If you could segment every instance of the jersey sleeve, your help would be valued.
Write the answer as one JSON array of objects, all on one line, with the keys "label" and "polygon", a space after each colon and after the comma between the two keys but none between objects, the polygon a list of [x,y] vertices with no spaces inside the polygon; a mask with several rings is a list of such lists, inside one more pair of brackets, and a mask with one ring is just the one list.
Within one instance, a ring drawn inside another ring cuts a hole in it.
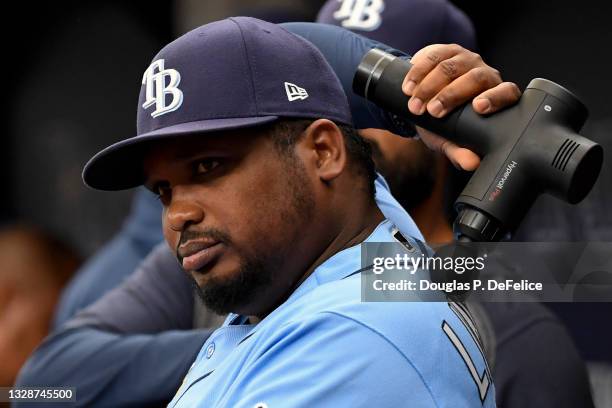
[{"label": "jersey sleeve", "polygon": [[178,330],[189,329],[193,327],[193,320],[194,298],[191,284],[165,242],[157,245],[141,264],[134,273],[127,278],[123,284],[114,289],[66,323],[66,327],[77,327],[88,326],[118,333],[155,333],[166,330]]},{"label": "jersey sleeve", "polygon": [[16,383],[20,386],[76,387],[77,406],[122,406],[132,404],[160,404],[170,400],[202,345],[213,330],[180,330],[192,328],[193,306],[194,299],[190,284],[166,244],[162,242],[143,262],[137,270],[123,284],[112,290],[66,323],[40,345],[21,370]]},{"label": "jersey sleeve", "polygon": [[[82,328],[61,330],[45,340],[38,348],[21,369],[15,387],[75,387],[76,407],[145,406],[159,405],[169,402],[201,347],[210,334],[210,330],[168,331],[155,335],[134,335],[126,336],[86,327]],[[29,406],[42,407],[48,404],[34,403],[16,404],[21,407]],[[58,406],[54,402],[48,406]]]},{"label": "jersey sleeve", "polygon": [[374,128],[388,130],[396,134],[409,137],[414,136],[416,131],[413,125],[387,112],[353,92],[352,87],[353,77],[359,64],[366,53],[374,47],[404,58],[410,58],[407,54],[379,42],[367,38],[343,28],[327,24],[313,23],[283,23],[282,26],[289,31],[306,39],[319,49],[338,77],[347,96],[353,118],[355,128],[359,129]]},{"label": "jersey sleeve", "polygon": [[120,231],[78,270],[74,277],[63,292],[56,310],[53,324],[53,328],[58,328],[81,310],[92,304],[108,292],[122,283],[128,276],[132,274],[155,245],[163,240],[161,229],[161,205],[149,191],[141,188],[136,192],[133,202],[131,212]]}]

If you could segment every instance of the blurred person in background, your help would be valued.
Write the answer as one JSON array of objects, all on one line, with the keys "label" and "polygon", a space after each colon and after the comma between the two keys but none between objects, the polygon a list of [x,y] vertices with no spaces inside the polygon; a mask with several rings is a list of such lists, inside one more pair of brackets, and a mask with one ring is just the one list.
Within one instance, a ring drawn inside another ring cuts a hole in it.
[{"label": "blurred person in background", "polygon": [[51,321],[60,293],[78,266],[80,261],[73,251],[38,229],[22,225],[1,227],[0,233],[0,387],[12,386],[19,370],[29,355],[49,332]]}]

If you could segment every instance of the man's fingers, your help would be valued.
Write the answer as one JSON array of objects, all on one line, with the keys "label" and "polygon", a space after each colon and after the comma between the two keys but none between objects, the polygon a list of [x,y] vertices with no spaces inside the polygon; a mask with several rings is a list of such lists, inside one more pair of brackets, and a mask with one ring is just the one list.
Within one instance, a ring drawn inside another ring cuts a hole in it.
[{"label": "man's fingers", "polygon": [[[468,53],[462,53],[442,61],[434,67],[416,87],[413,92],[411,100],[409,102],[409,107],[412,112],[416,114],[422,114],[426,108],[431,111],[430,107],[427,106],[431,99],[442,89],[469,70],[473,67],[475,60],[480,57],[476,54],[470,52]],[[441,108],[439,104],[435,106]]]},{"label": "man's fingers", "polygon": [[453,143],[454,142],[447,141],[444,149],[444,153],[454,166],[458,169],[469,171],[473,171],[479,166],[480,162],[480,157],[470,150],[465,148],[460,147]]},{"label": "man's fingers", "polygon": [[402,87],[403,92],[407,95],[412,95],[412,93],[416,87],[430,71],[432,71],[441,61],[446,60],[452,57],[463,50],[463,48],[456,44],[446,45],[435,44],[423,48],[413,55],[412,59],[410,60],[412,67],[404,79]]},{"label": "man's fingers", "polygon": [[444,138],[422,128],[417,127],[418,132],[424,144],[431,150],[445,154],[447,157],[456,168],[468,171],[473,171],[480,165],[480,157],[470,150],[458,146],[452,142]]},{"label": "man's fingers", "polygon": [[[458,78],[445,87],[429,101],[426,108],[431,115],[435,117],[442,117],[455,108],[473,98],[473,95],[477,95],[482,92],[480,95],[485,95],[485,100],[487,96],[494,96],[498,101],[500,96],[495,93],[492,95],[486,95],[484,91],[494,87],[500,83],[501,79],[499,73],[495,70],[487,66],[474,68]],[[505,95],[508,92],[502,90]]]},{"label": "man's fingers", "polygon": [[447,45],[435,44],[426,47],[416,53],[410,61],[413,65],[407,74],[402,85],[402,91],[411,97],[408,102],[408,109],[412,114],[420,115],[427,111],[434,117],[442,117],[455,108],[478,95],[473,101],[474,110],[481,114],[492,113],[517,102],[521,94],[515,83],[503,82],[498,71],[484,63],[479,55],[455,44]]},{"label": "man's fingers", "polygon": [[519,99],[521,95],[521,91],[515,83],[509,82],[503,82],[492,88],[485,91],[476,97],[472,102],[474,110],[478,113],[483,114],[487,114],[492,113],[511,105],[515,104]]}]

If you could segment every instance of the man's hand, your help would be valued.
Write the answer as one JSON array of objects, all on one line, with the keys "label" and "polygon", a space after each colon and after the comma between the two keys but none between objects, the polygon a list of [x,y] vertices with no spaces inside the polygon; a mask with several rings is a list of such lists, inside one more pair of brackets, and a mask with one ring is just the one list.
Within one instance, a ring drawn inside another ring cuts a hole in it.
[{"label": "man's hand", "polygon": [[[476,113],[489,114],[516,103],[520,97],[521,93],[517,85],[511,82],[503,82],[498,71],[485,63],[479,55],[455,44],[448,45],[434,44],[426,47],[417,52],[411,60],[413,66],[405,77],[402,87],[403,92],[411,97],[408,103],[409,110],[416,115],[424,114],[425,110],[434,117],[442,117],[458,106],[472,99],[472,106]],[[424,143],[433,150],[443,152],[456,167],[471,171],[478,167],[480,159],[476,154],[422,128],[417,128]]]}]

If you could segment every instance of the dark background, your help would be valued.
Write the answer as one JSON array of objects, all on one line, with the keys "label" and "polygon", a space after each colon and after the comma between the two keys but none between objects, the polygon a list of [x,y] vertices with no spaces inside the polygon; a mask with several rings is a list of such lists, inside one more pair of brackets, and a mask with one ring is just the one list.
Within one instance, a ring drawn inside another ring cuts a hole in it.
[{"label": "dark background", "polygon": [[[118,229],[129,208],[131,192],[108,194],[87,189],[80,180],[80,172],[87,159],[104,146],[135,133],[136,104],[142,73],[156,52],[173,38],[198,25],[231,15],[251,15],[274,21],[313,21],[323,1],[276,1],[272,0],[208,2],[186,1],[137,1],[127,2],[113,1],[18,3],[5,10],[2,28],[3,111],[5,115],[0,171],[5,180],[0,198],[0,223],[25,222],[39,226],[69,244],[86,258]],[[610,102],[612,55],[612,5],[592,0],[574,1],[508,1],[490,2],[458,0],[456,4],[472,18],[476,28],[480,52],[488,63],[501,71],[504,79],[517,82],[522,89],[533,77],[544,77],[564,85],[578,95],[590,109],[591,115],[583,134],[609,145],[612,115]],[[532,240],[612,240],[612,203],[609,192],[612,171],[607,171],[592,196],[575,207],[546,198],[540,200],[524,224],[529,226],[519,232],[519,237]],[[575,332],[579,342],[588,340],[600,317],[587,305],[571,305],[563,314],[586,325]],[[598,310],[610,310],[609,304],[597,306]]]}]

